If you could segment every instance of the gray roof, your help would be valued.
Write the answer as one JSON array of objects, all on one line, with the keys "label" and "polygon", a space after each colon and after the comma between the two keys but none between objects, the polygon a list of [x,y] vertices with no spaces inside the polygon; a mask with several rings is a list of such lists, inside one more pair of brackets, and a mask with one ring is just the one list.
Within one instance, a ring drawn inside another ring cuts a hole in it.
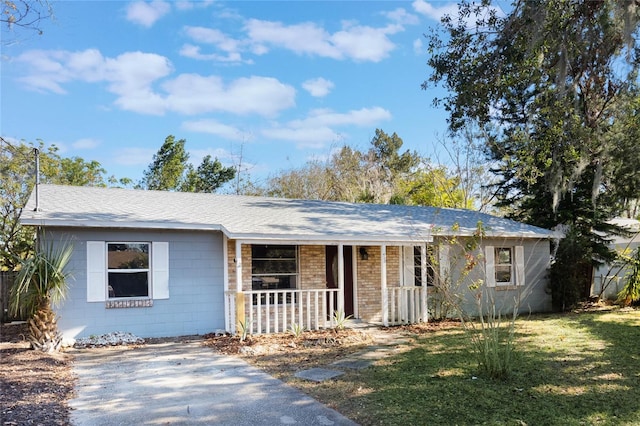
[{"label": "gray roof", "polygon": [[549,238],[553,232],[544,229],[474,211],[428,207],[347,203],[228,195],[49,185],[39,185],[39,209],[35,212],[35,190],[22,213],[21,222],[25,225],[108,228],[219,230],[232,239],[255,240],[359,242],[407,242],[428,241],[436,235],[472,235],[479,221],[483,223],[487,236],[525,238]]}]

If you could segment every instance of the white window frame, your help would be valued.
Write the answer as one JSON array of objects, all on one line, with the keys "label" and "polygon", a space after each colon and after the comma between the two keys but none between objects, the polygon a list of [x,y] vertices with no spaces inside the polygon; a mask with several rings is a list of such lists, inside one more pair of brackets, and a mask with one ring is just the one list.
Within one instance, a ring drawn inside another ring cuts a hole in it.
[{"label": "white window frame", "polygon": [[[169,242],[155,241],[147,242],[150,244],[149,275],[149,297],[115,298],[108,298],[108,281],[107,244],[112,243],[119,243],[116,241],[86,241],[87,267],[87,302],[99,302],[125,300],[169,299]],[[120,243],[137,243],[132,241],[128,242],[119,242]]]},{"label": "white window frame", "polygon": [[[525,286],[524,246],[513,246],[501,245],[499,246],[485,246],[485,278],[487,286],[492,287],[502,287]],[[502,249],[509,249],[511,252],[511,262],[510,264],[511,280],[507,282],[498,282],[496,279],[497,267],[506,265],[496,263],[496,251]]]},{"label": "white window frame", "polygon": [[[152,243],[148,241],[131,241],[127,242],[121,241],[106,241],[107,261],[107,300],[148,299],[152,298],[152,287],[151,283],[152,279]],[[109,247],[115,245],[146,245],[148,248],[147,268],[115,269],[109,268]],[[115,297],[110,295],[111,287],[109,279],[109,274],[113,273],[118,274],[128,274],[139,273],[142,272],[146,272],[147,276],[147,295]]]},{"label": "white window frame", "polygon": [[[505,286],[513,285],[515,277],[514,270],[514,251],[512,247],[494,247],[494,261],[495,259],[494,268],[496,285],[507,285]],[[501,263],[500,260],[500,251],[508,252],[509,262]],[[500,271],[504,271],[508,270],[508,280],[501,281],[497,280],[500,275]]]}]

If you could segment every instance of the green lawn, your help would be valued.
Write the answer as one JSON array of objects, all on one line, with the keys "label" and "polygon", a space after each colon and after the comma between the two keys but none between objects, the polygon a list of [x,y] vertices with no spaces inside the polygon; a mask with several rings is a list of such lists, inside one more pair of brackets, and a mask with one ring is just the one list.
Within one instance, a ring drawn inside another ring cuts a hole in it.
[{"label": "green lawn", "polygon": [[432,425],[467,425],[471,424],[510,425],[640,425],[640,310],[540,316],[517,320],[517,356],[512,377],[505,381],[496,381],[479,375],[476,363],[467,348],[468,337],[459,329],[449,329],[421,335],[412,350],[387,359],[368,369],[351,372],[330,383],[318,385],[317,395],[360,424],[403,425],[425,424]]}]

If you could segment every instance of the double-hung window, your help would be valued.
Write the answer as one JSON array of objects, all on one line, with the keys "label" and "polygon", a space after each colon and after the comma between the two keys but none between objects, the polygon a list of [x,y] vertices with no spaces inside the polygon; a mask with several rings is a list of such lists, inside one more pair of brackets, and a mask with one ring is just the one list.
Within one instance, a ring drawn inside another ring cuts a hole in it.
[{"label": "double-hung window", "polygon": [[485,246],[486,277],[486,282],[489,287],[500,287],[523,286],[525,283],[524,246]]},{"label": "double-hung window", "polygon": [[495,281],[497,285],[509,285],[513,284],[513,265],[512,258],[513,260],[512,248],[508,247],[496,247],[494,256],[495,262]]},{"label": "double-hung window", "polygon": [[142,297],[149,297],[150,293],[149,285],[150,283],[150,243],[146,242],[138,242],[114,243],[108,242],[107,247],[108,298],[115,298]]},{"label": "double-hung window", "polygon": [[118,241],[86,241],[87,263],[87,302],[102,302],[106,301],[126,305],[128,301],[135,302],[156,299],[169,299],[169,243],[158,241],[147,242],[135,241],[128,242]]},{"label": "double-hung window", "polygon": [[[294,245],[252,245],[252,290],[284,290],[297,288],[298,276],[298,248]],[[283,303],[285,297],[279,292],[277,299],[272,295],[269,299],[269,303]],[[257,304],[257,298],[254,296],[253,304]],[[287,297],[287,301],[290,301],[290,292]],[[262,297],[262,302],[266,302],[266,298]]]}]

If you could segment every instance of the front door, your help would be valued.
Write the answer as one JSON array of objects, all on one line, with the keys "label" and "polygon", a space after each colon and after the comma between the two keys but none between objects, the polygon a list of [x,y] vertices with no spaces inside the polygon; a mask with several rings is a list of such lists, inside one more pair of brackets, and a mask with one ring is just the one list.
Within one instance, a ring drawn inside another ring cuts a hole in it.
[{"label": "front door", "polygon": [[[345,316],[354,315],[353,280],[353,264],[352,260],[353,246],[343,246],[344,260],[344,304]],[[338,288],[338,246],[326,246],[326,274],[327,288]],[[327,307],[330,314],[337,309],[337,298],[332,306]]]}]

